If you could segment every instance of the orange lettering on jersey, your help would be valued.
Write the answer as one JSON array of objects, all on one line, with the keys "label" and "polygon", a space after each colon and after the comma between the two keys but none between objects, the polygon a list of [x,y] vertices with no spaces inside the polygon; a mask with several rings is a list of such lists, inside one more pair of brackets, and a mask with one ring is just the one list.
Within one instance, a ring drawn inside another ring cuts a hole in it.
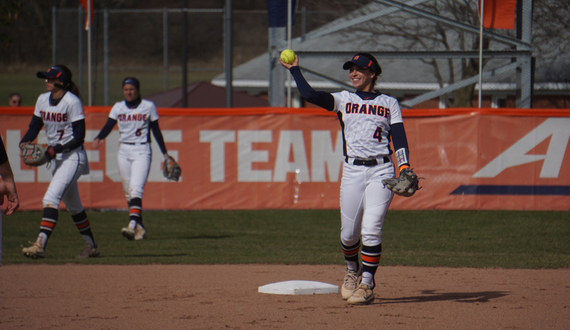
[{"label": "orange lettering on jersey", "polygon": [[379,105],[363,104],[362,105],[354,103],[347,103],[345,107],[346,114],[361,114],[376,115],[387,118],[390,116],[390,109],[384,107]]},{"label": "orange lettering on jersey", "polygon": [[120,114],[122,115],[118,115],[118,120],[121,121],[127,122],[132,121],[146,121],[147,119],[147,114]]},{"label": "orange lettering on jersey", "polygon": [[41,111],[40,112],[41,117],[44,122],[67,122],[68,118],[67,113],[63,114],[61,113],[57,113]]},{"label": "orange lettering on jersey", "polygon": [[358,104],[352,104],[352,113],[357,113],[359,106]]},{"label": "orange lettering on jersey", "polygon": [[384,116],[385,110],[386,109],[382,106],[378,106],[378,115],[380,116]]}]

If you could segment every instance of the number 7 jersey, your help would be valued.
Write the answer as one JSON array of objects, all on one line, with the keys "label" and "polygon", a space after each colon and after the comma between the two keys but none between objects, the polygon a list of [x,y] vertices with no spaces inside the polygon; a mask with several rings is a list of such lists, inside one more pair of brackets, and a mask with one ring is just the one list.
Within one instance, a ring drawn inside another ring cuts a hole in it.
[{"label": "number 7 jersey", "polygon": [[109,118],[117,120],[120,136],[119,142],[130,143],[143,143],[150,142],[149,127],[151,121],[155,121],[159,119],[156,107],[153,102],[143,99],[137,107],[133,109],[128,108],[125,101],[118,102],[114,105],[109,114]]},{"label": "number 7 jersey", "polygon": [[383,94],[363,93],[370,97],[363,98],[357,94],[346,91],[335,93],[331,93],[335,101],[334,110],[338,116],[343,129],[344,149],[344,156],[362,159],[370,159],[391,154],[390,145],[390,133],[391,129],[390,125],[403,122],[400,108],[397,99]]},{"label": "number 7 jersey", "polygon": [[73,128],[72,123],[79,120],[85,119],[83,108],[80,99],[70,92],[66,92],[59,102],[53,106],[50,102],[50,91],[39,96],[35,106],[34,115],[41,118],[44,124],[47,140],[49,145],[54,146],[58,144],[65,144],[73,138]]}]

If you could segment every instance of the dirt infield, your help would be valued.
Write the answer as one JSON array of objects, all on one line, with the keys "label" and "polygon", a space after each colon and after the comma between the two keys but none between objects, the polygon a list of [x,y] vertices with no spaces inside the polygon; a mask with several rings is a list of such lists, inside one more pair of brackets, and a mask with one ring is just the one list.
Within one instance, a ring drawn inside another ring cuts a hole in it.
[{"label": "dirt infield", "polygon": [[336,265],[318,266],[310,265],[160,265],[138,266],[76,265],[10,265],[0,267],[0,329],[9,329],[285,329],[568,329],[570,322],[570,269],[544,270],[523,270],[448,268],[380,267],[376,276],[375,303],[367,306],[349,306],[336,294],[314,295],[279,295],[258,293],[258,287],[270,283],[292,280],[312,280],[339,285],[343,277],[343,267]]}]

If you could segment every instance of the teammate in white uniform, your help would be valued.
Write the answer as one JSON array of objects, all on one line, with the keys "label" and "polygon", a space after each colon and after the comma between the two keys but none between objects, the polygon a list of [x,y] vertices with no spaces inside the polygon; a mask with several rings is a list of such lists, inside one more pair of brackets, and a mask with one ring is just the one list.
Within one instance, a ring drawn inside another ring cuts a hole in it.
[{"label": "teammate in white uniform", "polygon": [[44,72],[38,72],[36,77],[45,79],[47,93],[41,94],[37,100],[34,113],[27,132],[21,140],[20,145],[35,140],[44,125],[49,146],[46,155],[51,159],[49,165],[52,171],[52,179],[43,200],[43,215],[37,240],[29,247],[23,248],[22,252],[27,256],[33,258],[45,258],[45,250],[47,242],[57,223],[59,203],[63,201],[86,244],[84,249],[77,257],[82,258],[95,257],[99,255],[99,250],[94,240],[89,221],[80,199],[77,182],[79,176],[89,173],[88,159],[83,146],[85,135],[85,117],[79,92],[72,80],[72,72],[63,65],[57,65]]},{"label": "teammate in white uniform", "polygon": [[[360,52],[343,65],[343,69],[348,70],[351,83],[356,89],[355,93],[347,91],[332,93],[316,91],[308,84],[301,73],[297,56],[292,64],[281,63],[293,76],[300,92],[305,100],[337,113],[342,129],[345,161],[340,191],[341,227],[341,245],[347,265],[346,275],[341,290],[342,299],[347,299],[349,304],[368,304],[374,300],[375,275],[381,256],[381,236],[384,219],[394,193],[383,185],[382,180],[394,177],[394,167],[390,157],[392,151],[389,144],[392,139],[400,170],[409,167],[407,141],[400,109],[397,99],[374,91],[374,85],[382,69],[372,55]],[[362,266],[359,262],[359,252],[361,248]]]},{"label": "teammate in white uniform", "polygon": [[152,155],[150,133],[151,129],[165,159],[168,156],[161,131],[158,124],[158,115],[156,107],[153,102],[141,99],[139,79],[128,77],[123,80],[122,88],[125,100],[117,103],[111,109],[108,120],[93,142],[93,147],[98,149],[117,122],[120,135],[120,144],[118,156],[119,171],[129,210],[129,221],[128,226],[121,229],[121,234],[130,240],[141,240],[147,237],[146,231],[142,219],[142,198],[144,189],[149,173]]}]

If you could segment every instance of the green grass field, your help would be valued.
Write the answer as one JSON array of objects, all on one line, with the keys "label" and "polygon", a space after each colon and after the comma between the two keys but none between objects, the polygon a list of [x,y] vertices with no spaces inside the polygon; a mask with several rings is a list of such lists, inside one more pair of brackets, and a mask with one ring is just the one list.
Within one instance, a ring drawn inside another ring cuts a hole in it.
[{"label": "green grass field", "polygon": [[[39,260],[28,259],[22,255],[21,248],[36,239],[42,212],[18,212],[3,219],[4,227],[3,264],[37,263],[54,264],[76,263],[99,264],[225,264],[252,263],[315,264],[344,264],[339,242],[340,219],[338,210],[261,210],[257,211],[143,211],[144,220],[149,233],[148,239],[143,241],[127,241],[120,233],[120,228],[126,225],[128,216],[126,211],[88,211],[95,237],[101,249],[101,257],[87,260],[74,259],[84,245],[67,212],[60,212],[59,221],[46,250],[47,258]],[[557,268],[570,267],[570,212],[498,211],[389,211],[383,230],[383,252],[382,265],[521,268]]]}]

